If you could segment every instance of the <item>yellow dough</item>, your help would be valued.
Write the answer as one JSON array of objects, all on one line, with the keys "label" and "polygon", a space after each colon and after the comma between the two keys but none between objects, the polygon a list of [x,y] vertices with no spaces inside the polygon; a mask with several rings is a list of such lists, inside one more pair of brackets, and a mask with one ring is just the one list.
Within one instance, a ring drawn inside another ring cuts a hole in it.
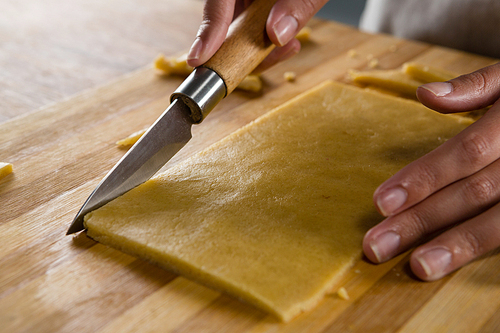
[{"label": "yellow dough", "polygon": [[400,70],[380,70],[362,71],[350,70],[349,75],[353,82],[362,85],[372,86],[395,92],[403,95],[403,96],[415,98],[417,88],[425,82],[423,82],[415,79],[407,75]]},{"label": "yellow dough", "polygon": [[193,68],[187,64],[187,53],[177,57],[166,57],[163,55],[158,55],[154,61],[154,67],[159,70],[165,75],[182,75],[187,76],[192,72]]},{"label": "yellow dough", "polygon": [[[362,71],[350,70],[349,75],[353,82],[358,84],[372,86],[401,94],[407,97],[415,97],[416,91],[419,86],[426,83],[435,82],[441,82],[449,80],[459,75],[442,69],[427,66],[416,63],[405,63],[400,70],[382,70]],[[373,68],[377,67],[370,64],[369,67]]]},{"label": "yellow dough", "polygon": [[402,72],[417,80],[418,80],[424,83],[437,82],[442,82],[450,80],[458,76],[458,74],[447,71],[442,69],[431,67],[424,65],[416,63],[405,63],[402,68]]},{"label": "yellow dough", "polygon": [[252,74],[251,74],[247,76],[237,85],[236,89],[253,92],[259,92],[262,90],[263,86],[262,79],[261,81],[260,75]]},{"label": "yellow dough", "polygon": [[[353,70],[349,71],[349,76],[352,82],[368,89],[377,91],[395,96],[416,99],[416,90],[421,85],[432,82],[443,82],[458,76],[458,74],[441,69],[428,66],[416,63],[405,63],[400,70],[381,70],[361,71]],[[487,110],[487,108],[474,111],[457,113],[456,115],[467,117],[476,120],[480,118]]]},{"label": "yellow dough", "polygon": [[275,315],[284,322],[315,306],[325,294],[332,291],[341,276],[362,254],[362,238],[367,230],[382,220],[372,204],[372,195],[377,186],[405,165],[439,145],[469,125],[470,121],[463,118],[435,113],[412,101],[391,97],[338,83],[327,82],[277,108],[203,151],[85,216],[85,224],[89,236],[98,241],[154,263],[206,285],[222,290]]},{"label": "yellow dough", "polygon": [[283,76],[286,81],[291,82],[295,81],[296,77],[296,73],[292,71],[288,71],[284,73]]},{"label": "yellow dough", "polygon": [[131,134],[125,138],[121,139],[116,142],[116,144],[120,147],[126,148],[131,146],[135,144],[144,134],[147,130],[148,129],[142,129]]},{"label": "yellow dough", "polygon": [[311,28],[306,26],[307,27],[302,28],[299,32],[295,37],[296,38],[302,43],[305,43],[309,41],[311,36],[312,30]]},{"label": "yellow dough", "polygon": [[10,163],[0,162],[0,179],[8,175],[13,172],[13,165]]}]

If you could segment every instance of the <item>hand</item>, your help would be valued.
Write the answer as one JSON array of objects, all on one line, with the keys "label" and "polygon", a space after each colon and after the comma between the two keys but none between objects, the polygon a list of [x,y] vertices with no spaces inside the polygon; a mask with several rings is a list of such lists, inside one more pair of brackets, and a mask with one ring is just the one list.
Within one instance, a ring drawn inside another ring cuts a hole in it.
[{"label": "hand", "polygon": [[[300,49],[300,42],[294,37],[307,22],[328,0],[278,0],[272,9],[268,18],[266,29],[270,40],[277,46],[260,65],[256,68],[255,72],[260,72],[280,61],[282,61],[298,53]],[[195,67],[202,65],[211,58],[213,54],[217,51],[223,42],[227,33],[231,21],[239,15],[253,1],[249,0],[206,0],[203,16],[203,20],[195,40],[188,54],[187,61],[190,66]]]},{"label": "hand", "polygon": [[460,77],[445,83],[429,83],[418,88],[417,95],[421,102],[432,109],[445,113],[475,110],[494,104],[482,118],[430,153],[405,167],[380,186],[374,193],[374,202],[379,212],[387,218],[366,233],[363,243],[364,254],[375,263],[383,262],[421,242],[427,236],[437,231],[445,231],[414,250],[410,259],[410,266],[415,275],[424,280],[437,280],[482,255],[500,246],[500,63]]}]

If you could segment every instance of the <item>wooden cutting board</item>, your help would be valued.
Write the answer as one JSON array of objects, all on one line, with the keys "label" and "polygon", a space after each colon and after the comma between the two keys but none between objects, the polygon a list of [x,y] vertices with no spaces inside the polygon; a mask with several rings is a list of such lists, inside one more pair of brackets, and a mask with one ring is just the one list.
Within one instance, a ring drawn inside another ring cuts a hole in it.
[{"label": "wooden cutting board", "polygon": [[[74,330],[84,332],[371,332],[492,332],[500,329],[500,256],[496,253],[486,256],[440,281],[426,283],[416,280],[408,268],[408,255],[404,254],[382,265],[373,265],[362,259],[349,271],[339,285],[347,289],[351,299],[345,301],[334,295],[327,296],[316,309],[285,324],[243,303],[95,242],[82,233],[72,236],[64,236],[68,226],[84,201],[103,176],[125,152],[115,146],[115,141],[151,124],[168,105],[169,95],[181,82],[181,78],[162,78],[155,75],[151,68],[143,68],[109,84],[0,125],[0,160],[14,163],[15,173],[0,181],[0,332],[66,332]],[[296,57],[276,66],[264,74],[265,88],[262,94],[235,92],[220,104],[205,121],[194,129],[194,139],[166,167],[204,148],[292,97],[328,79],[344,81],[348,69],[366,69],[372,57],[379,60],[379,68],[396,68],[410,60],[462,73],[492,64],[494,60],[421,43],[402,40],[388,36],[364,34],[352,28],[330,22],[312,21],[312,39]],[[297,72],[296,82],[287,82],[282,78],[285,71]],[[348,56],[351,49],[357,50],[357,57]]]}]

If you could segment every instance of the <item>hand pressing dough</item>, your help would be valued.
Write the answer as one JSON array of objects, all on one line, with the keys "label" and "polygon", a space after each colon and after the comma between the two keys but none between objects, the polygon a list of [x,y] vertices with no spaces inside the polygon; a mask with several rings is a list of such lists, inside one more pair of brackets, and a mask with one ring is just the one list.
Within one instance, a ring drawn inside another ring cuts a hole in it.
[{"label": "hand pressing dough", "polygon": [[471,122],[463,118],[435,113],[415,102],[388,96],[333,82],[328,82],[275,109],[203,151],[85,216],[85,224],[89,236],[98,241],[154,263],[206,285],[231,294],[275,315],[284,322],[315,306],[327,292],[331,292],[342,275],[362,254],[362,238],[367,230],[382,220],[372,204],[372,195],[377,186],[405,165],[433,149],[465,128]]}]

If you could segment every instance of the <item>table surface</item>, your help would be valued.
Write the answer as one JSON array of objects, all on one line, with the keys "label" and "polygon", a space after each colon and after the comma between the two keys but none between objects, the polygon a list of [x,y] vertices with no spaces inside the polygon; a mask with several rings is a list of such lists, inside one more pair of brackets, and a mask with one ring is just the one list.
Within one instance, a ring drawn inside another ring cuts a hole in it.
[{"label": "table surface", "polygon": [[[152,123],[168,103],[168,96],[183,79],[156,77],[149,64],[158,53],[174,54],[189,48],[201,18],[202,3],[198,1],[76,1],[48,0],[42,3],[22,0],[4,1],[0,19],[0,59],[4,69],[0,73],[0,160],[14,163],[15,173],[0,180],[0,332],[69,332],[128,332],[147,331],[198,332],[494,332],[500,330],[500,257],[497,251],[436,282],[422,283],[408,269],[408,253],[381,265],[374,265],[360,259],[338,284],[347,289],[351,299],[343,300],[334,295],[327,296],[316,309],[284,324],[250,306],[93,241],[83,232],[73,236],[64,235],[77,210],[102,177],[125,152],[114,145],[115,141]],[[328,79],[344,81],[348,69],[368,69],[371,57],[378,58],[380,68],[396,68],[410,60],[462,73],[489,65],[496,60],[416,42],[402,40],[383,35],[370,35],[336,23],[314,20],[312,39],[297,56],[264,73],[264,90],[262,94],[234,92],[202,124],[194,129],[194,138],[184,150],[172,160],[171,165],[204,148],[292,97]],[[297,80],[293,83],[284,81],[283,73],[289,70],[297,72]],[[351,49],[356,50],[358,57],[348,56]]]},{"label": "table surface", "polygon": [[45,1],[25,0],[4,0],[1,5],[0,16],[0,96],[0,122],[38,109],[49,104],[57,102],[90,88],[102,85],[125,74],[151,63],[152,59],[160,53],[169,54],[188,49],[193,41],[202,18],[202,1],[183,0],[130,0],[126,1],[112,0],[49,0]]}]

